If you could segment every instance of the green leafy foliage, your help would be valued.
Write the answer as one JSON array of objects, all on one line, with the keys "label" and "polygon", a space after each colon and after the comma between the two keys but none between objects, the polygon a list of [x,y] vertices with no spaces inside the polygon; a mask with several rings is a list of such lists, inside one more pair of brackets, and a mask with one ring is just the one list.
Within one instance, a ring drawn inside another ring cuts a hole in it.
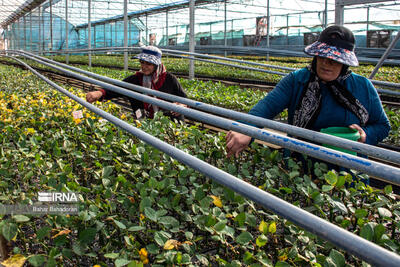
[{"label": "green leafy foliage", "polygon": [[[25,255],[32,266],[53,266],[67,264],[74,266],[140,266],[148,264],[155,266],[192,265],[236,265],[242,263],[254,266],[328,266],[361,265],[361,261],[335,248],[329,243],[216,183],[203,175],[84,110],[82,119],[73,119],[72,112],[82,108],[39,81],[30,73],[0,65],[0,175],[0,195],[2,204],[31,204],[37,201],[37,191],[72,191],[82,194],[78,215],[16,215],[2,218],[0,229],[3,236],[14,243],[16,250]],[[351,187],[351,175],[328,170],[325,164],[316,164],[313,178],[304,173],[302,164],[291,159],[285,162],[281,151],[254,144],[237,159],[226,159],[224,133],[214,133],[203,129],[198,125],[187,125],[172,121],[158,113],[153,120],[137,121],[110,102],[97,103],[100,107],[164,141],[289,202],[397,253],[399,249],[399,230],[400,208],[391,188],[380,191],[372,189],[362,183],[359,176],[355,175],[356,187]],[[83,97],[82,93],[70,88],[71,92]]]}]

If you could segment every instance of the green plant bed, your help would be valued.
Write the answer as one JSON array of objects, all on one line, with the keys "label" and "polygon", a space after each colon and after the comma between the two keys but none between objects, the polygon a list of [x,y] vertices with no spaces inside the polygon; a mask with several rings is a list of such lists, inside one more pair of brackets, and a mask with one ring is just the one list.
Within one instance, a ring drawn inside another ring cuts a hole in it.
[{"label": "green plant bed", "polygon": [[[92,114],[54,90],[28,72],[0,65],[0,176],[0,198],[2,204],[31,204],[37,201],[37,192],[70,191],[81,193],[79,216],[47,215],[42,216],[28,215],[0,216],[0,233],[14,245],[11,255],[23,257],[33,266],[48,265],[99,266],[134,266],[144,264],[155,266],[185,265],[190,266],[224,265],[229,266],[322,266],[331,264],[340,265],[361,266],[362,262],[325,241],[233,192],[213,182],[208,178]],[[239,159],[226,159],[224,134],[214,134],[198,127],[175,123],[158,114],[154,120],[137,121],[110,102],[103,102],[96,105],[170,144],[254,185],[390,250],[399,253],[399,228],[400,206],[389,186],[382,191],[373,189],[357,180],[364,175],[356,175],[355,187],[349,187],[352,175],[328,171],[325,164],[316,164],[314,179],[303,173],[303,166],[290,158],[286,163],[281,152],[254,143]],[[83,119],[73,119],[72,111],[83,110]],[[84,98],[81,92],[68,88],[72,92]]]},{"label": "green plant bed", "polygon": [[[261,99],[266,96],[267,92],[263,91],[239,88],[239,86],[226,86],[219,82],[192,80],[182,78],[178,78],[191,99],[223,107],[242,112],[247,112]],[[399,114],[398,109],[389,107],[385,107],[386,114],[388,115],[392,128],[387,139],[383,140],[396,146],[400,146],[400,141],[398,136]],[[80,68],[105,76],[116,79],[121,80],[130,75],[132,75],[132,71],[124,71],[116,69],[112,69],[101,67],[94,67],[90,68],[81,64]],[[287,111],[285,111],[275,119],[287,120]],[[34,62],[27,61],[29,64],[43,68],[51,69]],[[14,60],[5,59],[6,61],[15,62]]]},{"label": "green plant bed", "polygon": [[[279,81],[282,77],[282,76],[253,71],[246,70],[209,63],[205,62],[195,61],[195,69],[197,74],[223,78],[255,79],[275,83]],[[251,57],[252,61],[272,65],[294,68],[301,68],[306,66],[311,63],[311,58],[277,57],[271,57],[269,61],[266,61],[265,58],[257,57]],[[400,83],[399,67],[393,66],[382,66],[373,79],[377,80],[398,83]],[[188,74],[188,59],[177,58],[165,56],[163,57],[163,61],[169,71],[185,74]],[[123,67],[123,56],[94,55],[92,58],[92,63],[98,65]],[[360,64],[360,66],[351,68],[354,72],[363,76],[368,77],[372,72],[375,66],[371,64]],[[73,55],[69,57],[70,63],[81,64],[87,64],[88,60],[87,56],[81,56]],[[137,60],[129,60],[129,67],[135,68],[139,68],[139,64]],[[52,57],[59,62],[65,62],[65,56]],[[243,58],[250,59],[247,57],[233,57],[239,59]],[[276,71],[278,69],[269,69]],[[247,65],[253,67],[257,66]],[[279,70],[277,71],[287,72]]]}]

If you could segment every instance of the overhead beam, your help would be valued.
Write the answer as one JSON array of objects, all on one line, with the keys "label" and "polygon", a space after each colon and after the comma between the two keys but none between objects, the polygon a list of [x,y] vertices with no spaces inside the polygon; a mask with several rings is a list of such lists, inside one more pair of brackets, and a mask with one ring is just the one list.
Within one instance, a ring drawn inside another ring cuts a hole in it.
[{"label": "overhead beam", "polygon": [[1,27],[5,29],[7,26],[11,24],[17,20],[43,3],[47,1],[45,0],[28,0],[23,4],[14,12],[9,16],[2,22],[1,23]]},{"label": "overhead beam", "polygon": [[[174,4],[173,2],[172,4],[160,5],[160,6],[144,10],[138,11],[136,11],[128,13],[128,19],[134,18],[142,16],[148,16],[154,14],[158,14],[163,12],[177,10],[190,7],[189,6],[189,4],[190,0],[185,0]],[[114,22],[119,21],[123,21],[123,15],[119,15],[114,17],[100,20],[95,22],[92,22],[92,25],[100,25],[106,23]],[[195,0],[195,6],[205,5],[208,4],[221,2],[221,3],[225,0]],[[86,28],[88,24],[84,24],[76,26],[77,29]]]},{"label": "overhead beam", "polygon": [[337,0],[336,3],[340,5],[350,5],[367,4],[372,3],[385,2],[394,1],[392,0]]}]

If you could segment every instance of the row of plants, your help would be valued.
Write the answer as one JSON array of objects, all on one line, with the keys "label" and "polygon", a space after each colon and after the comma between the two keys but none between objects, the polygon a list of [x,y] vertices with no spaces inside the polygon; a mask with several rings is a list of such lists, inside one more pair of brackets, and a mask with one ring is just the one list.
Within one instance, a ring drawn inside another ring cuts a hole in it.
[{"label": "row of plants", "polygon": [[[260,90],[252,90],[234,85],[227,85],[219,82],[196,80],[198,79],[191,80],[183,78],[178,78],[190,98],[199,101],[242,112],[247,112],[261,99],[266,96],[267,92]],[[397,107],[383,105],[392,127],[388,137],[384,142],[396,146],[400,146],[400,114]],[[89,67],[84,65],[80,65],[79,68],[99,74],[108,77],[121,80],[133,73],[130,71],[125,71],[117,69],[112,69],[101,67]],[[28,61],[30,65],[51,70],[55,70],[32,61]],[[285,111],[279,115],[278,120],[287,121],[287,112]],[[5,61],[16,62],[10,59],[5,59]]]},{"label": "row of plants", "polygon": [[[266,96],[267,92],[260,90],[252,90],[234,85],[227,85],[219,82],[196,80],[198,79],[191,80],[183,78],[178,78],[190,98],[199,101],[242,112],[247,112],[261,99]],[[388,137],[383,142],[396,146],[400,146],[400,117],[399,109],[393,106],[383,105],[392,127]],[[84,65],[80,65],[79,68],[99,74],[108,77],[121,80],[133,73],[130,71],[125,71],[117,69],[112,69],[101,67],[89,67]],[[287,112],[285,111],[276,118],[282,121],[287,121]],[[32,61],[28,61],[30,65],[51,70],[55,70],[36,63]],[[6,59],[7,62],[16,62],[10,59]]]},{"label": "row of plants", "polygon": [[[162,266],[184,265],[189,266],[225,265],[230,266],[369,266],[329,243],[233,192],[101,119],[57,92],[28,72],[0,65],[0,175],[0,196],[2,204],[20,204],[31,205],[37,201],[37,193],[45,191],[70,191],[81,193],[78,215],[0,215],[0,232],[12,248],[8,262],[16,261],[34,266],[94,266],[139,266],[143,265]],[[283,158],[282,152],[255,143],[239,158],[226,159],[224,133],[212,133],[193,125],[187,125],[171,121],[159,114],[152,120],[137,121],[111,102],[96,103],[105,110],[172,145],[287,201],[394,252],[399,253],[400,206],[389,185],[383,190],[376,190],[361,182],[362,174],[336,173],[322,163],[313,166],[314,177],[304,173],[304,166],[292,159]],[[75,120],[71,113],[82,109],[83,117]],[[84,99],[84,94],[72,88],[67,89]]]},{"label": "row of plants", "polygon": [[[230,78],[247,79],[265,81],[271,83],[277,83],[283,76],[248,70],[219,65],[200,61],[195,61],[195,69],[197,75],[203,75],[220,78]],[[253,57],[250,61],[266,64],[299,69],[304,67],[311,63],[311,59],[306,57],[302,58],[270,57],[268,62],[265,57]],[[101,55],[97,54],[92,56],[92,62],[93,66],[115,67],[123,68],[124,61],[122,56],[114,55]],[[187,59],[164,56],[163,61],[169,71],[180,74],[188,75],[188,61]],[[398,83],[400,83],[400,79],[398,73],[398,67],[394,66],[387,66],[383,65],[373,79],[377,80]],[[360,64],[360,66],[351,68],[354,72],[366,77],[369,77],[375,67],[373,64]],[[69,60],[70,64],[88,64],[88,57],[84,55],[70,55]],[[139,69],[140,67],[138,60],[130,60],[128,64],[130,68]],[[65,62],[65,56],[54,56],[53,59],[61,62]],[[284,72],[288,71],[271,68],[264,69]],[[260,68],[261,67],[245,64],[238,65],[247,66]],[[242,57],[234,57],[237,59]],[[238,64],[233,62],[230,64]],[[244,58],[249,61],[247,57]]]}]

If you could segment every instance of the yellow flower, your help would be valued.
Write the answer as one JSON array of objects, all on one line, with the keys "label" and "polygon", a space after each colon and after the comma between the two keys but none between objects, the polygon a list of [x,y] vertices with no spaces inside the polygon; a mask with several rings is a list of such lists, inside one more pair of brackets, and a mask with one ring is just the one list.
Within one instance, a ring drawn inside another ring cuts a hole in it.
[{"label": "yellow flower", "polygon": [[212,195],[210,196],[213,200],[213,204],[216,206],[221,208],[222,206],[222,202],[220,198],[216,196]]},{"label": "yellow flower", "polygon": [[144,220],[145,218],[145,217],[141,212],[140,216],[140,220]]},{"label": "yellow flower", "polygon": [[101,267],[101,266],[97,264],[92,267]]},{"label": "yellow flower", "polygon": [[74,119],[74,122],[77,124],[81,123],[81,119]]},{"label": "yellow flower", "polygon": [[143,257],[147,258],[148,257],[148,253],[146,249],[145,248],[141,248],[139,252],[139,256],[142,258]]},{"label": "yellow flower", "polygon": [[27,135],[30,134],[34,134],[35,132],[36,131],[32,128],[27,128],[25,132]]},{"label": "yellow flower", "polygon": [[148,257],[148,253],[146,249],[145,248],[141,248],[139,252],[140,259],[144,264],[148,264],[149,262]]},{"label": "yellow flower", "polygon": [[287,256],[285,253],[284,255],[278,256],[279,261],[286,261],[288,257]]}]

